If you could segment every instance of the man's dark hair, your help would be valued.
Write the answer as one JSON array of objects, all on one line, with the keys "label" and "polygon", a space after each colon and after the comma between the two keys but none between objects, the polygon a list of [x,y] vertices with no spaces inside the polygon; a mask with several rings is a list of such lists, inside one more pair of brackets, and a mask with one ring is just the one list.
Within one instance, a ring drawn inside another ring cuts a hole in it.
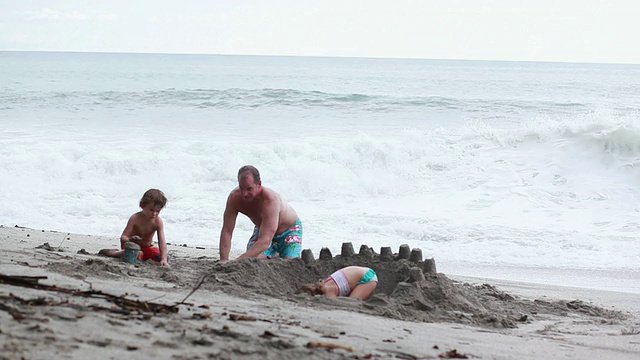
[{"label": "man's dark hair", "polygon": [[258,169],[251,165],[245,165],[240,168],[238,172],[238,182],[244,173],[248,173],[252,175],[253,178],[256,183],[261,182],[260,175]]}]

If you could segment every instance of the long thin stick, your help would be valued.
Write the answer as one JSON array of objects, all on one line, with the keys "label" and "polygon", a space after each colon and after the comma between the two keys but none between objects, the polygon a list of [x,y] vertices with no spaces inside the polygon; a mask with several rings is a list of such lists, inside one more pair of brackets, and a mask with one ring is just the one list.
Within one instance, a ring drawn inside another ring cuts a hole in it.
[{"label": "long thin stick", "polygon": [[199,281],[195,288],[180,302],[175,305],[177,305],[184,304],[187,299],[202,285],[204,281],[208,274],[204,274]]},{"label": "long thin stick", "polygon": [[59,244],[58,248],[59,250],[62,244],[67,238],[70,234],[71,233],[67,233],[64,237],[61,243]]}]

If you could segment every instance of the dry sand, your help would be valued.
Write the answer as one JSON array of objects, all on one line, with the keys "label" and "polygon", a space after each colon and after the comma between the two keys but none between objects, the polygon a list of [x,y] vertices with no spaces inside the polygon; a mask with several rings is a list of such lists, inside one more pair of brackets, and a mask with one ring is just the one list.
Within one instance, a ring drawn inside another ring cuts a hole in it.
[{"label": "dry sand", "polygon": [[[12,227],[0,227],[0,275],[10,276],[0,281],[0,359],[97,358],[101,359],[146,358],[173,359],[384,359],[388,358],[411,359],[458,357],[489,359],[640,359],[640,296],[633,294],[447,276],[421,271],[425,263],[400,259],[384,260],[368,251],[349,257],[336,256],[327,260],[314,260],[306,263],[302,260],[249,260],[224,263],[217,262],[217,249],[200,249],[169,245],[170,268],[161,267],[151,261],[128,264],[121,260],[95,255],[99,249],[118,246],[118,239]],[[292,294],[301,284],[314,281],[345,265],[365,265],[375,269],[380,279],[378,289],[368,301]],[[20,285],[15,276],[41,276],[45,278]]]}]

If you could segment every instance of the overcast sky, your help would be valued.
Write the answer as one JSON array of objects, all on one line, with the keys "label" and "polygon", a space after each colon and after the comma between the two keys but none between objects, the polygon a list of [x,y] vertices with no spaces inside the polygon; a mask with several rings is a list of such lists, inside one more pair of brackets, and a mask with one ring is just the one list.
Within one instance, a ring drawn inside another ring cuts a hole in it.
[{"label": "overcast sky", "polygon": [[33,0],[0,0],[0,50],[27,50],[230,54],[382,57],[403,58],[512,60],[626,63],[640,63],[640,20],[640,6],[633,1],[611,0],[388,0],[326,0],[322,1],[300,0],[181,0],[61,0],[55,1]]}]

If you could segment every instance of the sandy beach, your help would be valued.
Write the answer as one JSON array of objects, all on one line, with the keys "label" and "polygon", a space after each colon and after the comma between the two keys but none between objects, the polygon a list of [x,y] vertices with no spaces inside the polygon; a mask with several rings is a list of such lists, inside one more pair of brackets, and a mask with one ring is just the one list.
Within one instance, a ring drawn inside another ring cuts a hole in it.
[{"label": "sandy beach", "polygon": [[[118,239],[10,226],[0,227],[0,359],[96,358],[101,359],[148,358],[171,359],[408,359],[464,358],[477,359],[635,359],[640,358],[640,295],[629,293],[518,282],[466,277],[430,273],[422,260],[381,259],[378,249],[322,260],[315,253],[313,261],[293,260],[254,260],[220,263],[217,258],[218,250],[169,245],[170,268],[161,267],[151,261],[133,264],[97,255],[98,249],[118,246]],[[300,285],[316,280],[345,265],[361,265],[373,267],[381,280],[376,291],[366,302],[345,298],[327,298],[293,294]]]}]

